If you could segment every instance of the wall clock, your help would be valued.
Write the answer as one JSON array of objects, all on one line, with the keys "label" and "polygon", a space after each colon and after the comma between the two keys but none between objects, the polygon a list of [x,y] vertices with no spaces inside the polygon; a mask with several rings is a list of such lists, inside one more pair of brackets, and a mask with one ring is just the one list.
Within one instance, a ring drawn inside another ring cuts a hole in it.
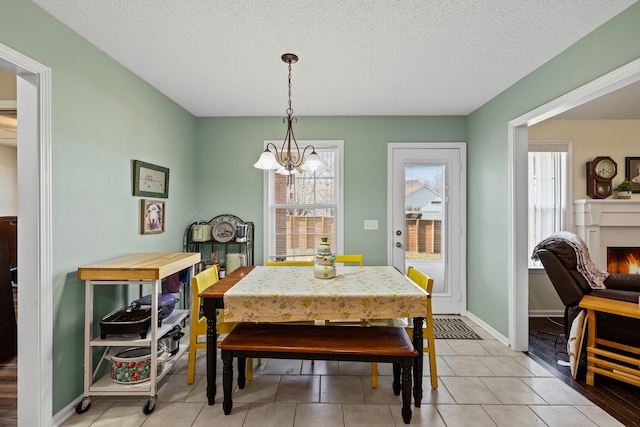
[{"label": "wall clock", "polygon": [[593,160],[586,163],[586,192],[589,197],[596,199],[603,199],[610,196],[612,193],[612,180],[617,174],[617,164],[610,156],[598,156]]}]

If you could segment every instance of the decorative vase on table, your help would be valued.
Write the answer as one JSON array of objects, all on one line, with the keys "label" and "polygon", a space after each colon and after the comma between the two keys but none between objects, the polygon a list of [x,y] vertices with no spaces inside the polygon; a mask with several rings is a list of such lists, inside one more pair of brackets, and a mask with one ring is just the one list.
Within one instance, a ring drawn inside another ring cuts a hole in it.
[{"label": "decorative vase on table", "polygon": [[313,269],[314,271],[314,277],[322,279],[330,279],[336,277],[335,257],[331,250],[327,237],[322,237],[321,242],[318,248]]}]

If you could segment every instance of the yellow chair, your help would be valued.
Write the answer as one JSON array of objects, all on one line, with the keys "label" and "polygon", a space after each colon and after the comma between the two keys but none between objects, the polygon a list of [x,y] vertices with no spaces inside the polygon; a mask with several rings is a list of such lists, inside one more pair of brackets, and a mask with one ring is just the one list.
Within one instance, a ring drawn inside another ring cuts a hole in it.
[{"label": "yellow chair", "polygon": [[[432,298],[430,297],[427,304],[427,311],[425,317],[425,323],[423,327],[423,335],[425,347],[423,347],[423,353],[429,353],[429,365],[432,388],[438,388],[435,342],[433,325]],[[409,265],[407,273],[408,277],[431,295],[433,287],[433,279]],[[410,337],[413,337],[413,324],[412,319],[407,319],[408,323],[406,330]]]},{"label": "yellow chair", "polygon": [[[265,266],[276,266],[274,267],[283,266],[309,266],[314,267],[314,261],[275,261],[265,260]],[[298,321],[296,322],[288,322],[286,323],[309,324],[313,324],[316,322],[310,321]],[[314,360],[311,360],[311,364],[314,365]],[[257,364],[260,364],[260,358]]]},{"label": "yellow chair", "polygon": [[[335,262],[337,263],[358,264],[359,266],[363,266],[363,254],[343,254],[341,255],[335,255]],[[363,319],[359,320],[326,320],[324,324],[356,324],[362,326],[367,326],[367,321]]]},{"label": "yellow chair", "polygon": [[[363,267],[363,254],[339,254],[335,256],[335,263],[356,264]],[[326,320],[324,324],[338,324],[342,325],[347,324],[365,326],[367,326],[367,322],[364,318],[360,320],[345,321],[339,320]],[[373,362],[371,365],[371,384],[373,388],[377,388],[378,384],[377,363]]]},{"label": "yellow chair", "polygon": [[[437,379],[437,371],[436,360],[435,343],[433,326],[431,298],[428,298],[427,310],[424,321],[426,325],[423,328],[423,336],[424,342],[423,353],[429,353],[429,364],[432,388],[437,388],[438,384]],[[433,279],[411,266],[409,266],[407,272],[407,277],[431,295],[433,286]],[[397,319],[376,319],[369,321],[369,325],[374,326],[379,326],[398,325]],[[413,318],[402,319],[402,324],[406,323],[405,329],[411,338],[413,338]],[[372,386],[377,388],[378,382],[377,363],[372,363]]]},{"label": "yellow chair", "polygon": [[274,261],[266,260],[265,262],[265,266],[314,266],[314,262],[312,261]]},{"label": "yellow chair", "polygon": [[[343,254],[341,255],[335,255],[335,262],[337,263],[358,264],[359,266],[363,266],[363,254]],[[324,324],[355,324],[363,326],[367,326],[367,321],[363,319],[359,320],[326,320]]]},{"label": "yellow chair", "polygon": [[[335,255],[335,262],[357,264],[361,266],[363,265],[363,254],[346,254],[344,255]],[[315,262],[311,261],[270,261],[269,260],[265,261],[265,266],[313,266]],[[371,378],[372,387],[378,387],[377,363],[371,363]],[[366,320],[354,321],[339,321],[325,320],[325,324],[357,324],[362,326],[366,326]]]},{"label": "yellow chair", "polygon": [[[207,329],[207,320],[204,316],[200,316],[201,299],[199,295],[204,290],[218,281],[218,272],[215,265],[191,277],[191,288],[192,300],[190,318],[190,337],[188,359],[187,383],[190,384],[194,383],[195,371],[196,350],[201,349],[206,349],[206,340],[202,341],[198,341],[198,337],[202,336],[206,337]],[[219,310],[216,322],[217,335],[229,333],[237,324],[237,322],[224,322],[224,310]],[[247,359],[247,380],[252,380],[252,359]]]}]

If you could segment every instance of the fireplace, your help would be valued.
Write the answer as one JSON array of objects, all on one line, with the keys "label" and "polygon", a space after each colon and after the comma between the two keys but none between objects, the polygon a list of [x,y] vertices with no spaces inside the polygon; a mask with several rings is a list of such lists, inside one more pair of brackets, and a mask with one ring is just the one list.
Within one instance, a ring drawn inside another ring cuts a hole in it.
[{"label": "fireplace", "polygon": [[[630,255],[640,262],[640,200],[625,200],[613,199],[591,200],[574,200],[575,228],[577,233],[585,242],[589,250],[591,259],[600,270],[612,272],[612,267],[617,272],[626,273],[633,269],[626,258]],[[638,274],[637,263],[635,273]]]},{"label": "fireplace", "polygon": [[632,274],[640,274],[640,248],[622,247],[607,247],[607,270],[609,273]]}]

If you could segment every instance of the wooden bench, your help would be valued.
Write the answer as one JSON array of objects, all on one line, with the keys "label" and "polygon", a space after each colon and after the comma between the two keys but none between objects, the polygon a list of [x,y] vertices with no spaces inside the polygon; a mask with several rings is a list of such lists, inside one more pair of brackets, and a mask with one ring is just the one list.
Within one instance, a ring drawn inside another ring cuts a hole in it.
[{"label": "wooden bench", "polygon": [[245,370],[246,358],[261,358],[384,362],[393,363],[393,390],[396,395],[402,394],[402,414],[404,422],[408,424],[412,417],[411,404],[412,370],[414,359],[418,354],[403,328],[395,327],[324,326],[260,323],[242,323],[235,327],[220,344],[223,363],[223,411],[228,415],[232,408],[233,358],[238,358],[238,387],[243,390],[245,383]]}]

